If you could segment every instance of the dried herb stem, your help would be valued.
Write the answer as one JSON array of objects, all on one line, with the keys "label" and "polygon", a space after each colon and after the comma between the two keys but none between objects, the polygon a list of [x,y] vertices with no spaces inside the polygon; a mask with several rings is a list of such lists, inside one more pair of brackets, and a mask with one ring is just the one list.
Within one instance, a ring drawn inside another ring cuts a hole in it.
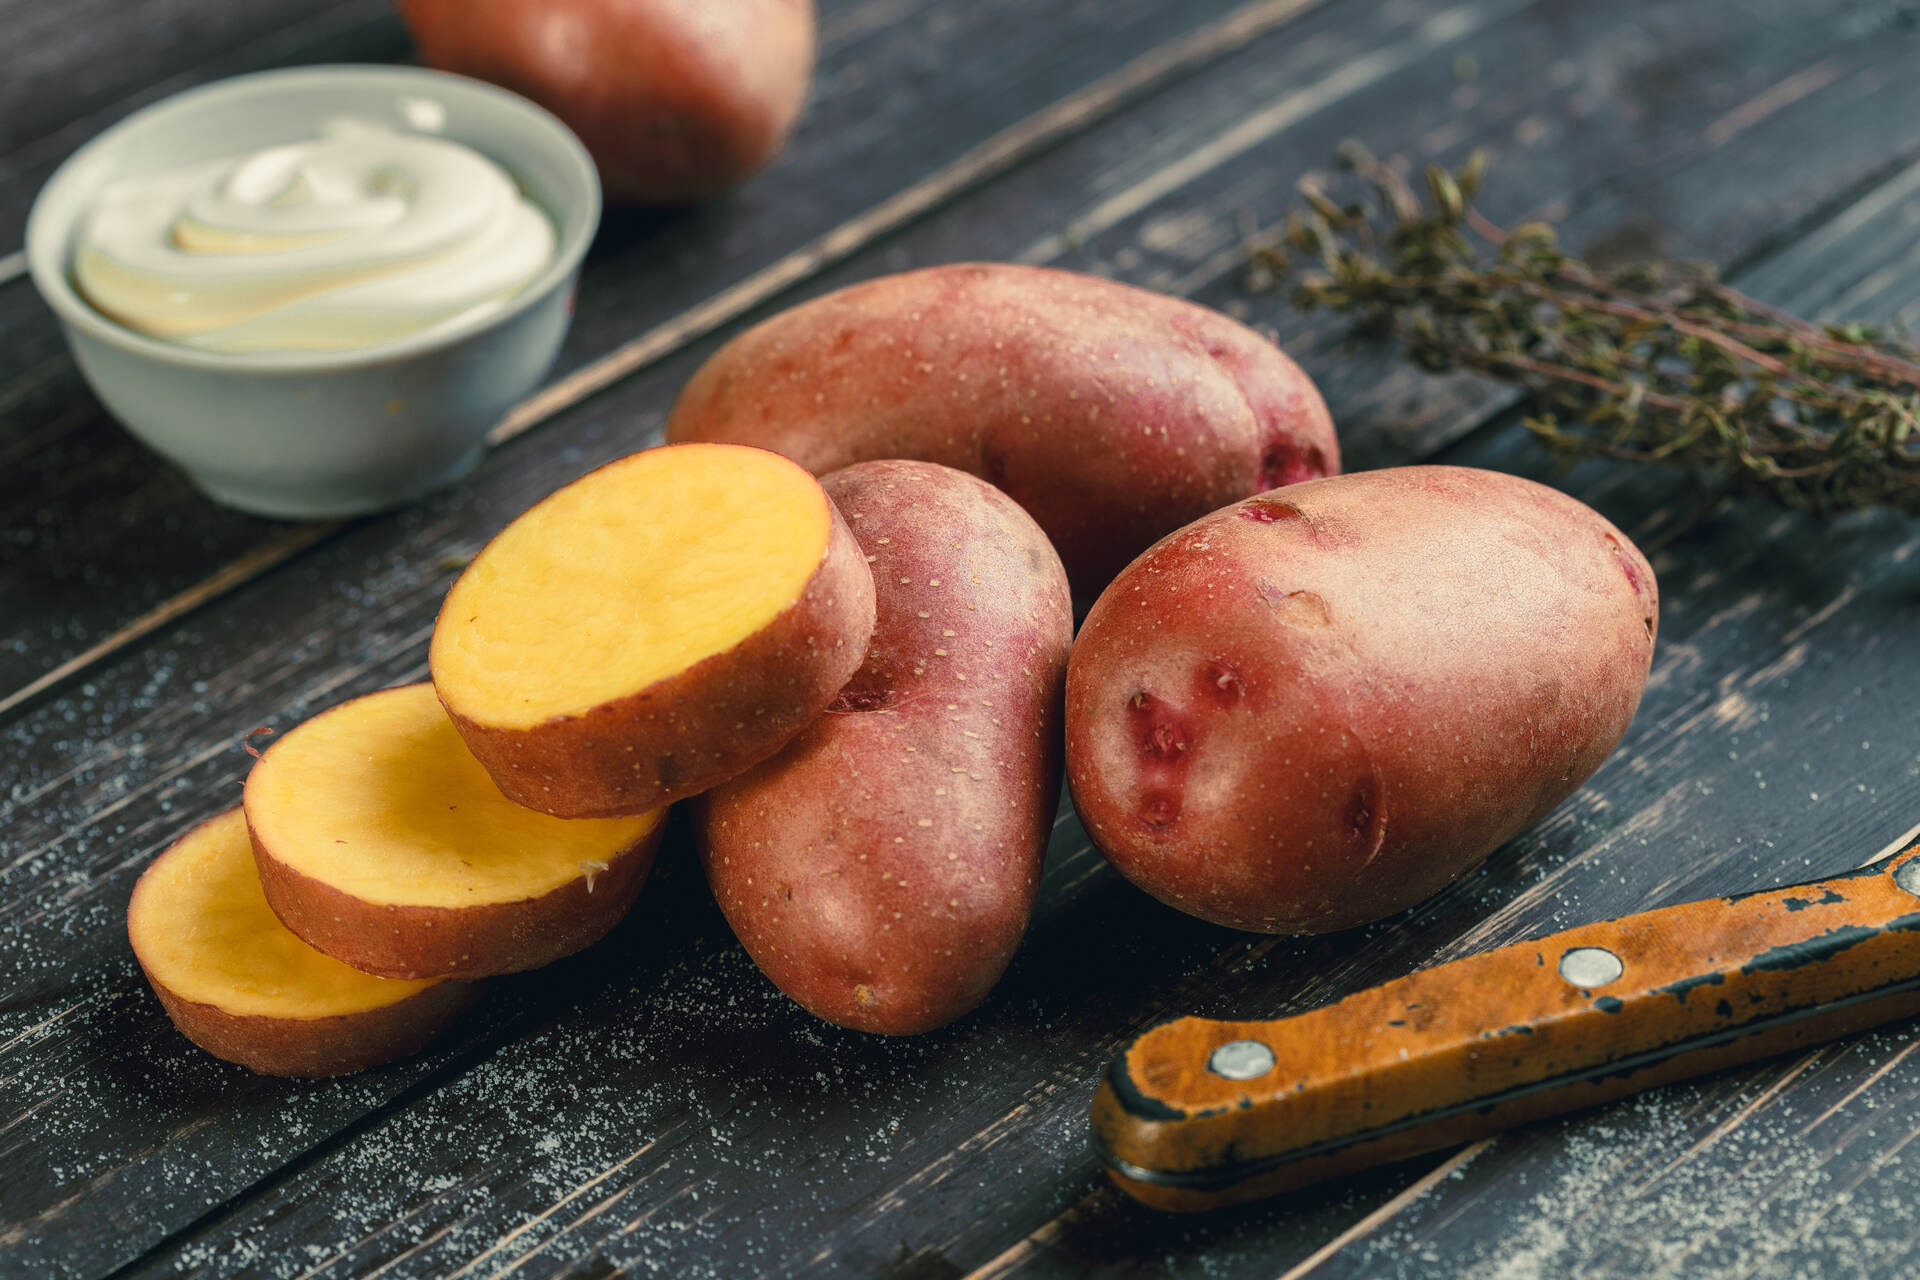
[{"label": "dried herb stem", "polygon": [[[1819,325],[1749,298],[1698,264],[1663,262],[1603,272],[1560,250],[1553,227],[1538,221],[1503,230],[1473,207],[1486,170],[1478,154],[1458,171],[1430,168],[1421,195],[1396,171],[1350,143],[1341,153],[1358,196],[1345,204],[1317,181],[1302,182],[1301,203],[1276,241],[1255,245],[1255,287],[1274,287],[1292,275],[1298,304],[1348,314],[1361,332],[1394,336],[1418,365],[1432,371],[1470,370],[1524,387],[1533,397],[1528,424],[1553,450],[1569,458],[1601,456],[1686,467],[1729,488],[1766,494],[1790,507],[1826,512],[1883,504],[1920,514],[1920,355],[1866,325]],[[1315,265],[1296,271],[1296,257]]]}]

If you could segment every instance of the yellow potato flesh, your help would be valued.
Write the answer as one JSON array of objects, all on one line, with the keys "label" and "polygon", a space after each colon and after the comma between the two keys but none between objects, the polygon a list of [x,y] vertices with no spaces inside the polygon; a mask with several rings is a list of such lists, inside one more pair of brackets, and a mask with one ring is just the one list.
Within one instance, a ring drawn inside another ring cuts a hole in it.
[{"label": "yellow potato flesh", "polygon": [[532,899],[596,871],[643,836],[661,819],[658,811],[630,818],[566,820],[525,809],[505,798],[465,746],[428,683],[385,690],[335,707],[299,726],[266,752],[247,780],[246,807],[256,837],[276,861],[351,895],[377,904],[455,908]]},{"label": "yellow potato flesh", "polygon": [[472,721],[500,728],[523,729],[624,698],[741,643],[795,603],[824,559],[832,526],[828,499],[806,470],[771,453],[739,446],[702,444],[652,449],[608,465],[557,492],[521,516],[482,551],[450,590],[430,646],[433,679],[449,706]]},{"label": "yellow potato flesh", "polygon": [[433,984],[434,980],[394,980],[364,974],[315,950],[286,929],[268,907],[257,876],[244,815],[237,808],[198,827],[153,864],[142,877],[129,908],[128,929],[135,952],[154,981],[176,995],[235,1015],[287,1019],[312,1019],[364,1012],[396,1003]]}]

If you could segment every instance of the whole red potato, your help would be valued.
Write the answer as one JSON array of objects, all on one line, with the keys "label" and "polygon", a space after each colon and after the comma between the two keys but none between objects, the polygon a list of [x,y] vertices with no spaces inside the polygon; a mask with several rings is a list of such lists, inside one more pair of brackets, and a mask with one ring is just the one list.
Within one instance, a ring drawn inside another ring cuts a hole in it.
[{"label": "whole red potato", "polygon": [[788,309],[731,339],[688,382],[668,419],[668,440],[745,443],[783,454],[819,475],[870,459],[903,458],[940,463],[984,478],[1026,509],[1058,550],[1076,593],[1089,599],[1154,540],[1236,499],[1339,471],[1339,446],[1326,407],[1310,379],[1274,342],[1228,317],[1190,302],[1086,274],[1011,263],[962,263],[924,268],[865,281]]},{"label": "whole red potato", "polygon": [[1034,521],[1007,496],[975,477],[925,462],[884,460],[857,464],[821,479],[872,563],[878,618],[865,659],[831,708],[777,755],[695,801],[704,868],[719,904],[752,959],[778,987],[812,1013],[839,1025],[875,1033],[916,1034],[945,1025],[979,1005],[1009,963],[1030,916],[1057,805],[1060,774],[1060,702],[1072,629],[1068,584],[1058,557]]},{"label": "whole red potato", "polygon": [[1625,534],[1572,496],[1515,476],[1466,468],[1428,466],[1380,470],[1306,482],[1231,505],[1163,539],[1126,569],[1093,606],[1073,646],[1066,691],[1066,763],[1075,804],[1093,841],[1127,878],[1171,906],[1222,925],[1273,933],[1315,933],[1361,925],[1414,905],[1477,865],[1496,847],[1541,819],[1598,769],[1631,722],[1647,679],[1658,620],[1654,571]]},{"label": "whole red potato", "polygon": [[399,9],[428,65],[502,85],[548,108],[578,134],[598,164],[607,199],[614,203],[682,204],[713,196],[742,182],[775,156],[791,132],[807,94],[815,55],[816,17],[813,0],[398,0]]}]

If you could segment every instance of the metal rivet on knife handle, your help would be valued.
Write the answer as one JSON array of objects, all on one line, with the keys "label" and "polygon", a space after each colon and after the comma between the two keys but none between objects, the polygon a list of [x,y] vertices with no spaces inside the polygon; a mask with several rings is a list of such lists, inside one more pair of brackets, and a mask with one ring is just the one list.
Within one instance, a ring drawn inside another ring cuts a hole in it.
[{"label": "metal rivet on knife handle", "polygon": [[1900,864],[1894,873],[1894,880],[1897,886],[1909,894],[1920,896],[1920,858],[1908,860]]},{"label": "metal rivet on knife handle", "polygon": [[1243,1039],[1229,1042],[1216,1048],[1209,1057],[1208,1066],[1212,1072],[1227,1079],[1238,1080],[1252,1079],[1265,1074],[1273,1068],[1276,1060],[1273,1051],[1265,1044],[1257,1040]]},{"label": "metal rivet on knife handle", "polygon": [[1620,979],[1624,973],[1624,963],[1612,952],[1600,947],[1584,947],[1567,950],[1560,963],[1559,972],[1566,981],[1577,987],[1590,990],[1606,986]]}]

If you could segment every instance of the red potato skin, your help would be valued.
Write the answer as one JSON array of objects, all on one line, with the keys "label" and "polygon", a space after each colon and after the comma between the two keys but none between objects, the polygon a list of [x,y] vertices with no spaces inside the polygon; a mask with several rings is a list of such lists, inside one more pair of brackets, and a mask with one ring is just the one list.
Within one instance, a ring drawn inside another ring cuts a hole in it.
[{"label": "red potato skin", "polygon": [[233,1014],[216,1006],[183,998],[147,976],[169,1017],[186,1038],[210,1054],[266,1075],[311,1078],[349,1074],[420,1052],[476,1000],[480,988],[467,982],[440,982],[398,1002],[361,1013],[309,1019],[295,1019]]},{"label": "red potato skin", "polygon": [[1339,471],[1339,448],[1325,405],[1309,378],[1272,342],[1215,311],[1101,278],[1047,268],[993,262],[926,268],[855,285],[778,314],[728,342],[688,382],[669,420],[668,440],[749,443],[782,453],[818,474],[879,457],[920,459],[970,472],[1001,488],[1032,515],[1058,550],[1076,591],[1090,598],[1152,541],[1236,499]]},{"label": "red potato skin", "polygon": [[1558,491],[1513,476],[1461,468],[1415,466],[1320,480],[1237,503],[1163,540],[1122,573],[1090,611],[1074,648],[1067,688],[1066,748],[1071,792],[1091,837],[1124,876],[1173,907],[1219,924],[1268,933],[1317,933],[1361,925],[1414,905],[1478,864],[1497,846],[1540,820],[1593,773],[1622,737],[1644,689],[1658,625],[1654,571],[1628,538],[1597,513]]},{"label": "red potato skin", "polygon": [[980,480],[934,464],[882,460],[853,466],[822,479],[874,562],[879,620],[867,660],[825,715],[777,756],[695,802],[702,860],[718,903],[749,954],[780,989],[822,1019],[862,1031],[901,1035],[937,1029],[978,1006],[1007,966],[1029,920],[1058,800],[1060,703],[1071,634],[1071,602],[1063,569],[1041,531],[1009,498]]},{"label": "red potato skin", "polygon": [[282,923],[310,946],[358,970],[382,977],[410,979],[441,977],[472,979],[538,968],[593,944],[620,922],[635,901],[652,866],[665,824],[665,817],[589,879],[585,875],[534,899],[458,908],[381,904],[358,898],[279,861],[249,825],[250,840],[267,903]]},{"label": "red potato skin", "polygon": [[874,624],[874,582],[863,553],[841,514],[835,509],[823,562],[796,602],[744,642],[626,697],[603,704],[579,715],[556,717],[530,728],[508,728],[471,721],[442,697],[442,703],[468,747],[509,800],[566,819],[640,814],[702,792],[770,757],[825,710],[863,660]]},{"label": "red potato skin", "polygon": [[816,16],[813,0],[399,0],[399,9],[428,65],[502,85],[546,107],[572,128],[596,160],[608,200],[615,203],[681,204],[707,199],[743,182],[779,152],[795,126],[807,94],[815,58]]}]

